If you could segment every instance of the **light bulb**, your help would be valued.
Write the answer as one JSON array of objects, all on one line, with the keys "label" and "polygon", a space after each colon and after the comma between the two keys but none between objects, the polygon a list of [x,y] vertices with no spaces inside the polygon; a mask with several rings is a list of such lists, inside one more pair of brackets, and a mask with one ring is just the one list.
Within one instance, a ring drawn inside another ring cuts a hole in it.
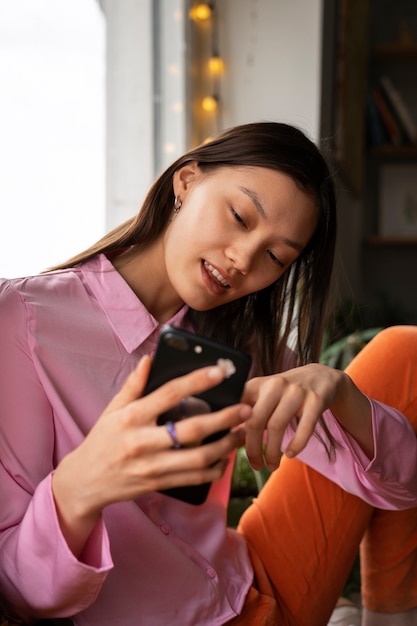
[{"label": "light bulb", "polygon": [[205,3],[200,3],[191,8],[189,13],[189,17],[193,20],[198,21],[205,21],[211,17],[212,10],[209,4]]},{"label": "light bulb", "polygon": [[203,110],[207,112],[215,112],[218,106],[218,101],[216,97],[212,96],[206,96],[202,101],[201,105],[202,105]]},{"label": "light bulb", "polygon": [[223,74],[224,70],[224,63],[222,58],[216,55],[209,58],[208,64],[209,70],[211,74],[217,76]]}]

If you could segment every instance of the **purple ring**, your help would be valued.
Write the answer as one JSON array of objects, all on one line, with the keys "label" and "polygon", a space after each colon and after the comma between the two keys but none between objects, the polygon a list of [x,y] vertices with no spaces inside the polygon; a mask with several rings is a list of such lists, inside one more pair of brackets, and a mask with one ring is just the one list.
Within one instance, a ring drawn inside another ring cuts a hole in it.
[{"label": "purple ring", "polygon": [[171,421],[167,421],[165,424],[165,427],[167,431],[171,438],[173,445],[171,446],[175,449],[178,449],[182,447],[177,437],[176,427],[175,423]]}]

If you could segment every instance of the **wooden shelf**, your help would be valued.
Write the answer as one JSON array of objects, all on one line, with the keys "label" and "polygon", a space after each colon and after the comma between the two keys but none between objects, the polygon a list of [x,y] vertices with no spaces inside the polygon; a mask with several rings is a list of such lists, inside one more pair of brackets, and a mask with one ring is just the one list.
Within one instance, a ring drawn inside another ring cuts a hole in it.
[{"label": "wooden shelf", "polygon": [[382,247],[385,246],[417,247],[417,236],[409,237],[391,236],[386,236],[372,235],[367,238],[366,241],[369,245]]},{"label": "wooden shelf", "polygon": [[375,60],[387,61],[410,62],[415,62],[417,59],[417,44],[411,42],[402,44],[395,43],[391,44],[383,44],[376,46],[372,52],[372,55]]},{"label": "wooden shelf", "polygon": [[382,145],[372,146],[369,151],[370,156],[380,158],[417,159],[417,144],[406,144],[400,145],[384,144],[380,144]]}]

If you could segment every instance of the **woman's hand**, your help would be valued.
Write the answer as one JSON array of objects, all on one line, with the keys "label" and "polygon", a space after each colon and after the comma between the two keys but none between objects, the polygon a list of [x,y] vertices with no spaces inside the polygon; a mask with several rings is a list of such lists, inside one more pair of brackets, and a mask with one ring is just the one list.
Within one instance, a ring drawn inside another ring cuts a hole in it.
[{"label": "woman's hand", "polygon": [[[295,434],[284,453],[290,457],[296,456],[305,446],[312,435],[318,421],[325,410],[330,408],[344,428],[356,439],[371,459],[373,452],[373,437],[370,405],[368,400],[357,388],[346,374],[338,370],[315,363],[289,370],[284,373],[265,377],[254,378],[246,384],[242,401],[252,406],[252,417],[245,423],[246,437],[246,449],[249,460],[254,468],[259,469],[266,463],[270,471],[279,466],[282,439],[286,428],[295,416],[298,422]],[[264,453],[262,447],[265,430],[267,434],[266,448]]]},{"label": "woman's hand", "polygon": [[179,442],[184,445],[199,441],[216,432],[230,429],[229,433],[217,441],[201,446],[172,450],[172,440],[166,428],[157,424],[158,416],[177,404],[184,398],[208,389],[220,383],[225,374],[220,367],[209,367],[198,370],[169,382],[147,396],[142,397],[150,369],[150,357],[144,357],[118,394],[113,399],[80,446],[65,457],[55,471],[53,478],[53,491],[62,529],[69,545],[76,556],[80,555],[86,540],[105,506],[115,502],[135,499],[149,492],[181,486],[203,484],[220,478],[226,469],[228,454],[242,443],[242,431],[238,427],[251,413],[250,407],[243,404],[232,406],[217,412],[187,418],[176,423],[176,430]]}]

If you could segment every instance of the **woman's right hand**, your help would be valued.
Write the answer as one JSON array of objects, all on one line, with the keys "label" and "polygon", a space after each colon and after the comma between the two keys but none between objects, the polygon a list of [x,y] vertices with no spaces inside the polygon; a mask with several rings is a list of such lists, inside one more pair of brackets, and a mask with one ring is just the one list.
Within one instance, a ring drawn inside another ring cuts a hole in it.
[{"label": "woman's right hand", "polygon": [[172,439],[164,426],[157,425],[158,416],[179,403],[182,399],[208,389],[220,383],[225,374],[218,366],[203,368],[169,382],[147,396],[142,397],[150,369],[150,357],[144,357],[129,377],[120,391],[112,400],[80,446],[64,457],[54,472],[52,486],[59,519],[63,533],[71,550],[79,558],[86,541],[105,506],[111,503],[135,499],[147,493],[179,486],[201,484],[219,479],[225,470],[229,453],[242,444],[242,430],[237,427],[251,415],[250,406],[243,404],[235,405],[216,412],[188,418],[177,422],[176,427],[178,440],[184,445],[199,441],[216,432],[230,429],[229,433],[217,441],[205,445],[172,450]]}]

